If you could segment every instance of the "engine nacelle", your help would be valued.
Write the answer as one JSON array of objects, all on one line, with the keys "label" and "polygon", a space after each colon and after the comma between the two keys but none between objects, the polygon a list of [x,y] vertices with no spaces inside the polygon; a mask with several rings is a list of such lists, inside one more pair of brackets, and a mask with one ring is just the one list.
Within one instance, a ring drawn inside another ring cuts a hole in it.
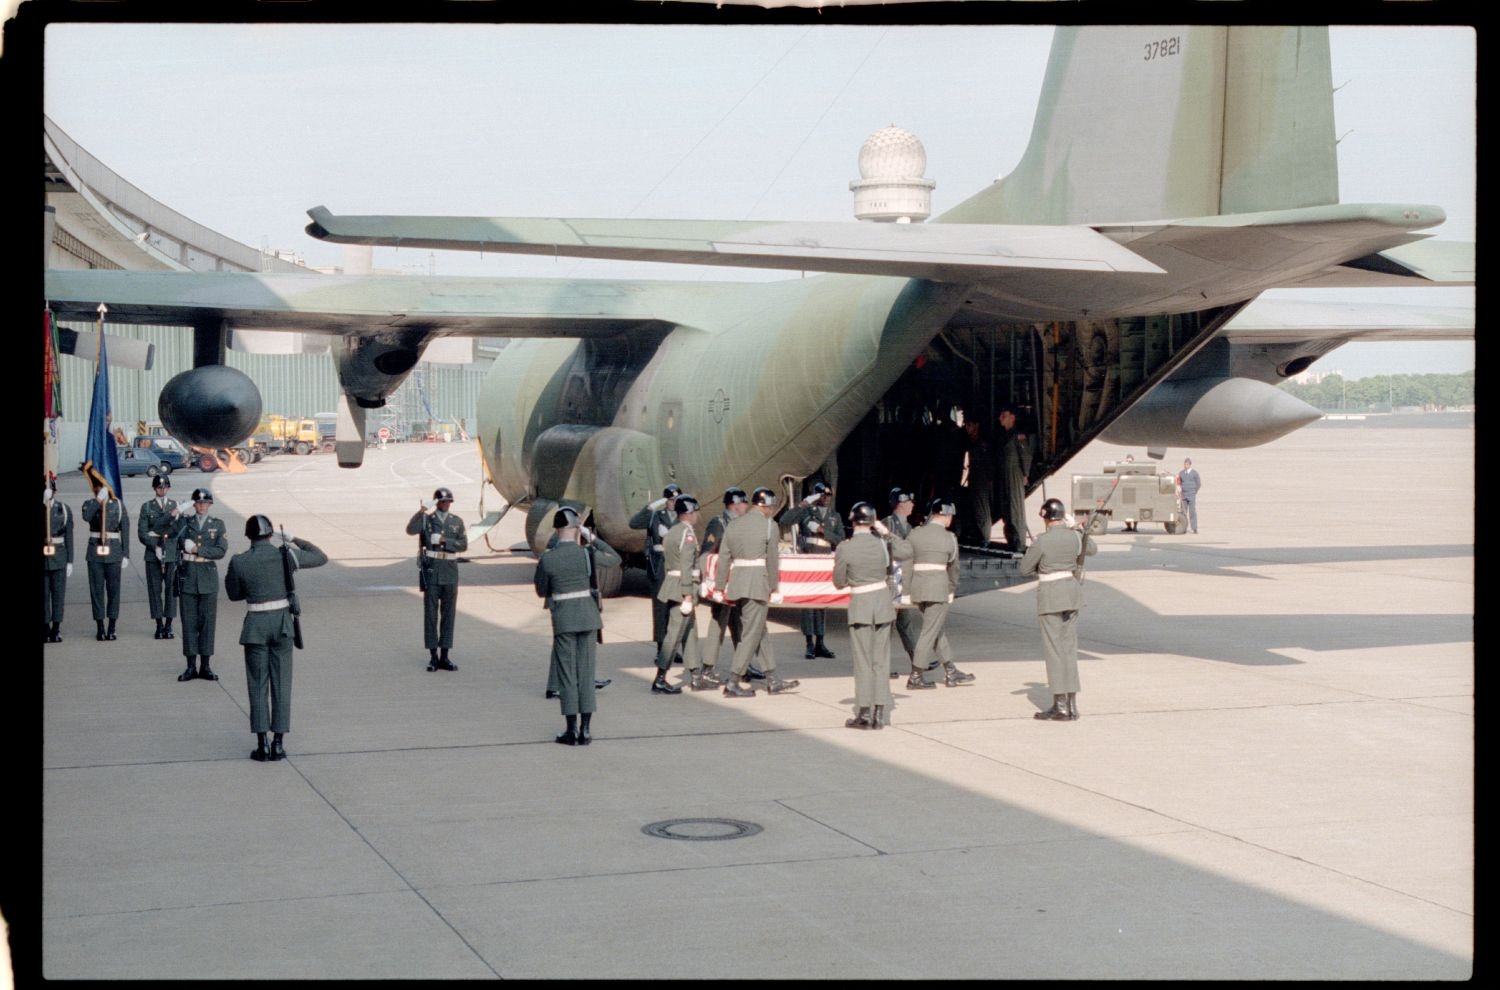
[{"label": "engine nacelle", "polygon": [[188,445],[213,449],[233,447],[250,437],[261,420],[262,397],[255,383],[244,373],[224,365],[205,365],[181,373],[168,380],[158,398],[158,417],[171,435]]},{"label": "engine nacelle", "polygon": [[1270,442],[1322,417],[1321,411],[1270,384],[1246,378],[1199,378],[1161,383],[1102,432],[1101,439],[1113,444],[1222,449],[1256,446]]}]

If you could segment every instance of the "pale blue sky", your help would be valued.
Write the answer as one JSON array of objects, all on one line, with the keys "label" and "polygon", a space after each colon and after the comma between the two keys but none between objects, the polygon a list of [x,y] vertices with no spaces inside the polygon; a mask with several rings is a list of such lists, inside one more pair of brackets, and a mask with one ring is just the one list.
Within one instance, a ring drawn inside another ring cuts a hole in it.
[{"label": "pale blue sky", "polygon": [[[514,25],[149,25],[51,25],[46,38],[45,110],[71,137],[131,182],[184,214],[243,243],[297,250],[313,265],[341,264],[342,250],[305,236],[306,208],[324,204],[337,213],[850,219],[858,148],[870,133],[892,122],[913,131],[925,145],[939,213],[1011,169],[1027,142],[1052,32],[1049,27],[954,27]],[[1440,238],[1473,239],[1475,180],[1475,36],[1472,29],[1409,27],[1331,29],[1342,201],[1436,203],[1448,213]],[[434,263],[438,274],[726,278],[728,271],[439,252]],[[1318,364],[1354,376],[1401,371],[1456,371],[1474,367],[1473,344],[1409,344],[1347,346]],[[377,267],[429,266],[430,252],[377,249]]]}]

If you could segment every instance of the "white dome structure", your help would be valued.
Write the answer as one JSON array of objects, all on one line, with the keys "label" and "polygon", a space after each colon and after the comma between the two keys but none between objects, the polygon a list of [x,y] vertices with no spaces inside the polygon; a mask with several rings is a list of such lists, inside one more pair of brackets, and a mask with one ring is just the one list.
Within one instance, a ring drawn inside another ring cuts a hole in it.
[{"label": "white dome structure", "polygon": [[924,221],[931,214],[931,192],[935,185],[935,181],[922,177],[926,167],[925,149],[919,140],[908,131],[893,124],[874,133],[865,141],[859,152],[858,163],[861,178],[850,183],[850,188],[855,194],[855,214],[858,220],[906,223]]}]

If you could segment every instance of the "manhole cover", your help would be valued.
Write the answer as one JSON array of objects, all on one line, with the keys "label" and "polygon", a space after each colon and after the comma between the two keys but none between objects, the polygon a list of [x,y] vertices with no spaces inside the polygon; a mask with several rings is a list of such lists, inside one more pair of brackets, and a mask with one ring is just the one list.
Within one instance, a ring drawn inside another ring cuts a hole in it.
[{"label": "manhole cover", "polygon": [[642,827],[642,833],[655,837],[693,841],[710,841],[734,839],[751,836],[762,832],[762,827],[756,823],[720,818],[684,818],[651,823]]}]

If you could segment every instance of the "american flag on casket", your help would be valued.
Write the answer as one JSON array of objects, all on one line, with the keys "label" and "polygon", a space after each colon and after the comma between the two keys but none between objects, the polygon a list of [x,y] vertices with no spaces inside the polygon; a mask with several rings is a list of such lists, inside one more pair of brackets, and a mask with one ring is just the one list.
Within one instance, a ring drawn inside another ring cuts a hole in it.
[{"label": "american flag on casket", "polygon": [[[807,608],[848,608],[850,597],[849,589],[837,589],[832,582],[834,554],[789,554],[783,553],[779,558],[779,589],[783,597],[781,606]],[[714,588],[718,554],[709,554],[701,559],[703,581],[700,587],[700,596],[705,600],[722,603],[724,599],[722,593]]]}]

